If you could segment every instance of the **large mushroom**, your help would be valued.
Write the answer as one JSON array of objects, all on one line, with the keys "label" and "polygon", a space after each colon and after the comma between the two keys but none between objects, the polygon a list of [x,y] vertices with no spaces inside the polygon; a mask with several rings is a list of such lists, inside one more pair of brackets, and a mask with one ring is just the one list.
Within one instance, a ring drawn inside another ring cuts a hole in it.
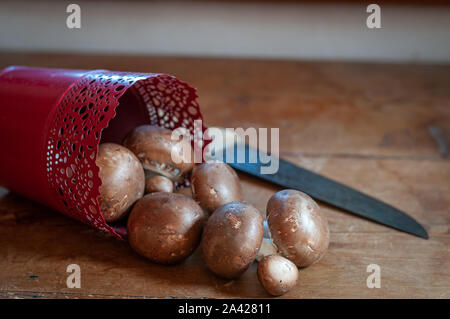
[{"label": "large mushroom", "polygon": [[102,181],[99,191],[100,191],[98,199],[101,212],[104,217],[106,222],[114,222],[124,217],[134,203],[143,196],[144,192],[145,180],[144,171],[140,162],[134,154],[126,148],[120,145],[112,143],[104,143],[99,145],[98,154],[96,159],[96,163],[99,168],[99,176]]},{"label": "large mushroom", "polygon": [[244,202],[232,202],[219,207],[209,218],[203,232],[201,244],[203,258],[207,266],[212,272],[221,277],[231,279],[238,277],[247,270],[247,269],[254,260],[259,249],[263,238],[263,219],[259,211],[253,206]]},{"label": "large mushroom", "polygon": [[272,238],[280,253],[300,267],[306,267],[316,262],[323,256],[327,249],[329,244],[329,231],[327,219],[322,213],[316,202],[308,195],[300,191],[287,189],[278,192],[271,197],[267,205],[267,218]]},{"label": "large mushroom", "polygon": [[239,179],[235,171],[227,164],[220,162],[205,162],[194,167],[191,177],[191,187],[195,198],[207,211],[211,213],[224,204],[235,201],[242,201],[243,199],[242,191]]},{"label": "large mushroom", "polygon": [[128,134],[123,141],[123,145],[131,150],[141,161],[144,169],[167,177],[174,181],[178,181],[182,180],[183,176],[193,168],[193,151],[189,139],[185,138],[172,138],[172,131],[162,127],[150,125],[143,125],[137,127]]},{"label": "large mushroom", "polygon": [[149,259],[154,262],[164,264],[172,264],[180,262],[189,256],[199,244],[205,216],[200,206],[192,199],[181,194],[161,192],[146,195],[136,203],[130,214],[127,225],[128,239],[131,246],[137,253]]}]

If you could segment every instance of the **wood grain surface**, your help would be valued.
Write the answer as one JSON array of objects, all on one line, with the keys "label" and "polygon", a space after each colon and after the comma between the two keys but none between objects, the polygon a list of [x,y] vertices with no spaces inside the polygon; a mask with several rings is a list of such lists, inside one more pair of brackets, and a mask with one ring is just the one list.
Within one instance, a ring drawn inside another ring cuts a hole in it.
[{"label": "wood grain surface", "polygon": [[[331,242],[328,252],[319,263],[301,270],[298,286],[283,298],[450,298],[450,236],[449,231],[450,209],[450,66],[248,60],[236,59],[167,58],[138,56],[101,56],[61,54],[25,54],[13,52],[0,54],[0,67],[15,65],[150,72],[161,72],[175,75],[198,88],[199,100],[207,126],[236,127],[280,127],[280,156],[314,171],[361,190],[407,212],[425,226],[430,236],[429,240],[420,239],[363,219],[319,203],[328,218],[331,232]],[[153,264],[135,254],[127,245],[47,208],[0,188],[0,298],[17,298],[208,297],[212,298],[247,297],[269,297],[257,281],[255,263],[240,279],[229,281],[217,278],[206,269],[198,250],[184,263],[174,266],[164,266]],[[278,188],[249,177],[241,176],[246,199],[264,213],[267,200]],[[66,266],[74,263],[81,267],[81,289],[71,289],[66,287]],[[368,264],[378,264],[381,269],[381,288],[369,289],[366,284]]]}]

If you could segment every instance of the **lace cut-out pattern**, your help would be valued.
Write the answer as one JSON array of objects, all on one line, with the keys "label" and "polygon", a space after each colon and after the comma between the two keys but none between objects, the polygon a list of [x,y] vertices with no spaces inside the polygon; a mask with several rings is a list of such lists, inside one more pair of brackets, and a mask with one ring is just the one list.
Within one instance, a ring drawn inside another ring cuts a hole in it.
[{"label": "lace cut-out pattern", "polygon": [[115,117],[120,98],[128,89],[132,88],[148,111],[148,123],[172,129],[184,127],[194,136],[194,121],[202,118],[199,106],[196,101],[197,95],[194,88],[172,76],[161,74],[144,74],[102,71],[93,71],[88,73],[72,85],[65,93],[56,107],[50,126],[46,144],[46,171],[49,185],[58,201],[59,210],[69,216],[122,239],[124,235],[119,233],[106,223],[101,213],[97,199],[101,182],[98,173],[98,168],[95,163],[102,130],[107,127],[110,120]]}]

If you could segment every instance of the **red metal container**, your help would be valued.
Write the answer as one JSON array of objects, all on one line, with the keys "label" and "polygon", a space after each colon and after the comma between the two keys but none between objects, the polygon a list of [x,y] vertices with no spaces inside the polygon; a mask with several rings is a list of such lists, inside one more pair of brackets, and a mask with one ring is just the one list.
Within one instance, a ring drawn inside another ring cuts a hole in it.
[{"label": "red metal container", "polygon": [[124,228],[112,227],[106,223],[100,211],[97,199],[101,182],[95,162],[99,142],[113,142],[120,143],[127,132],[140,124],[154,124],[169,128],[186,127],[194,135],[193,126],[194,120],[203,119],[196,100],[197,94],[194,88],[172,76],[161,74],[114,72],[105,70],[93,70],[95,71],[34,68],[11,66],[0,72],[0,184],[17,193],[41,203],[69,216],[123,239],[125,232]]}]

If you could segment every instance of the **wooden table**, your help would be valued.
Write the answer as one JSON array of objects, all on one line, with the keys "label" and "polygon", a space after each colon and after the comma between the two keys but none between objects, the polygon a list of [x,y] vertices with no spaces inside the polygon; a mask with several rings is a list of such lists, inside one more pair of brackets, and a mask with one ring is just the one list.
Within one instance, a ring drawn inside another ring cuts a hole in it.
[{"label": "wooden table", "polygon": [[[317,264],[301,270],[298,286],[283,297],[290,298],[420,298],[450,298],[450,237],[449,230],[450,206],[450,66],[311,62],[147,57],[0,53],[0,68],[13,64],[20,65],[72,68],[103,68],[115,70],[171,73],[198,88],[199,100],[207,125],[227,127],[280,127],[280,147],[281,157],[377,197],[407,212],[425,226],[430,236],[429,240],[420,239],[354,216],[320,203],[329,221],[331,232],[331,243],[326,256]],[[127,245],[44,207],[0,188],[0,297],[12,298],[165,297],[268,297],[256,279],[256,263],[238,280],[228,281],[217,278],[205,268],[198,250],[184,263],[170,267],[153,264],[136,255]],[[246,199],[264,212],[267,200],[278,189],[255,179],[242,176]],[[66,288],[67,266],[74,263],[81,266],[81,289]],[[381,288],[369,289],[366,284],[369,263],[381,266]]]}]

